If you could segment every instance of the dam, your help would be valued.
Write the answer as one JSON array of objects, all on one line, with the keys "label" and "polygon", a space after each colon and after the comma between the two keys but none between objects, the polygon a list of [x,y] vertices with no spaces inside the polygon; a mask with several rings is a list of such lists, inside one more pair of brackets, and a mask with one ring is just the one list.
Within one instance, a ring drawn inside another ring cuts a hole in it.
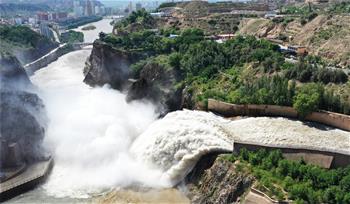
[{"label": "dam", "polygon": [[[341,130],[331,129],[324,131],[304,124],[300,122],[283,118],[246,118],[235,121],[228,120],[208,112],[183,110],[170,113],[162,119],[158,118],[157,107],[147,101],[136,101],[126,104],[126,94],[112,89],[107,85],[93,88],[83,83],[83,68],[91,50],[83,49],[63,55],[57,60],[34,72],[30,79],[39,88],[38,93],[45,103],[50,121],[44,144],[53,153],[55,160],[50,176],[45,183],[37,188],[9,201],[13,203],[48,202],[94,202],[96,197],[102,197],[107,193],[113,191],[120,193],[122,189],[132,186],[145,187],[152,189],[162,189],[171,188],[182,180],[191,170],[201,157],[211,152],[232,152],[234,141],[247,141],[252,142],[255,137],[266,144],[270,144],[274,142],[287,145],[299,142],[305,147],[309,144],[326,148],[328,146],[345,151],[350,147],[346,142],[349,137],[349,133]],[[290,135],[295,135],[295,141]],[[315,140],[320,138],[319,143]]]}]

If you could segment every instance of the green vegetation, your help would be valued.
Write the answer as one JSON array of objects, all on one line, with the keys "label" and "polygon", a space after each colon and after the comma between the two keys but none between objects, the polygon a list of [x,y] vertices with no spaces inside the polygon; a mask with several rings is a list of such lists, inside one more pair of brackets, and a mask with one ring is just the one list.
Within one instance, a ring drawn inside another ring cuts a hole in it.
[{"label": "green vegetation", "polygon": [[60,41],[63,43],[72,43],[83,42],[84,40],[84,34],[81,32],[79,32],[71,30],[70,31],[63,33],[62,33],[60,37]]},{"label": "green vegetation", "polygon": [[175,2],[163,2],[165,3],[161,3],[159,6],[159,9],[169,7],[174,7],[178,4]]},{"label": "green vegetation", "polygon": [[291,64],[287,70],[285,70],[285,74],[286,78],[299,80],[301,82],[320,82],[324,84],[332,83],[339,84],[346,83],[348,80],[348,76],[342,71],[338,69],[334,70],[327,68],[324,67],[324,63],[322,62],[320,58],[317,58],[309,56],[304,59],[300,59],[300,60],[297,64],[293,65]]},{"label": "green vegetation", "polygon": [[307,5],[299,6],[292,5],[288,6],[284,6],[281,11],[281,13],[286,14],[294,14],[305,15],[309,13],[310,11],[308,6]]},{"label": "green vegetation", "polygon": [[306,84],[308,85],[303,86],[298,90],[298,94],[295,96],[293,106],[298,112],[302,117],[304,117],[308,114],[312,112],[317,110],[320,104],[322,95],[324,91],[322,86],[319,84]]},{"label": "green vegetation", "polygon": [[[305,25],[307,23],[311,21],[318,16],[319,12],[320,11],[314,11],[311,5],[311,7],[307,6],[309,5],[296,6],[292,5],[294,6],[287,6],[283,7],[282,12],[284,14],[293,15],[297,15],[300,21],[301,25]],[[286,25],[292,20],[286,21],[289,19],[294,19],[291,17],[287,17],[284,19],[288,19],[283,21],[284,25]]]},{"label": "green vegetation", "polygon": [[241,149],[239,156],[227,156],[226,159],[232,162],[238,160],[241,162],[236,165],[242,171],[247,171],[252,173],[257,180],[257,188],[272,197],[279,200],[290,199],[294,200],[297,203],[337,203],[341,204],[346,203],[350,203],[350,167],[327,170],[314,165],[307,164],[303,161],[292,161],[284,159],[280,150],[268,151],[264,149],[260,149],[256,152],[250,152],[245,149]]},{"label": "green vegetation", "polygon": [[49,39],[39,34],[32,30],[28,27],[24,26],[14,26],[0,25],[0,54],[11,55],[16,56],[21,63],[24,64],[28,63],[47,53],[49,51],[57,46],[57,44],[53,42]]},{"label": "green vegetation", "polygon": [[344,2],[346,1],[339,3],[338,3],[334,5],[329,9],[329,13],[334,13],[332,14],[337,13],[339,14],[344,13],[348,13],[349,15],[350,11],[350,2]]},{"label": "green vegetation", "polygon": [[144,9],[142,9],[135,12],[134,10],[127,18],[126,18],[116,23],[115,28],[117,29],[118,33],[131,33],[136,31],[140,31],[146,29],[151,29],[154,27],[155,21],[153,17]]},{"label": "green vegetation", "polygon": [[[297,65],[286,62],[282,53],[280,53],[277,46],[267,41],[250,36],[244,37],[240,36],[221,44],[205,39],[204,32],[198,29],[186,29],[181,31],[173,28],[167,29],[162,29],[158,32],[146,28],[150,21],[148,14],[144,10],[134,13],[116,26],[126,28],[139,21],[142,28],[125,35],[101,35],[100,39],[119,49],[129,52],[137,52],[144,57],[142,61],[133,65],[135,78],[146,64],[155,63],[160,63],[159,58],[164,67],[175,69],[178,73],[177,86],[185,87],[191,97],[191,105],[206,104],[209,97],[236,104],[265,104],[291,106],[295,107],[302,117],[312,111],[322,109],[350,114],[350,98],[339,98],[339,93],[332,92],[325,88],[331,84],[341,86],[348,82],[348,76],[342,71],[324,68],[324,62],[316,57],[301,58]],[[178,37],[170,38],[169,34],[178,34]],[[310,94],[305,90],[310,89]]]},{"label": "green vegetation", "polygon": [[38,34],[32,30],[28,27],[24,26],[12,26],[0,25],[0,41],[4,41],[13,45],[23,47],[32,47],[36,46],[39,42],[40,41],[44,41],[49,42],[50,40],[45,37]]},{"label": "green vegetation", "polygon": [[96,26],[92,25],[89,25],[84,27],[83,26],[82,30],[92,30],[96,29]]}]

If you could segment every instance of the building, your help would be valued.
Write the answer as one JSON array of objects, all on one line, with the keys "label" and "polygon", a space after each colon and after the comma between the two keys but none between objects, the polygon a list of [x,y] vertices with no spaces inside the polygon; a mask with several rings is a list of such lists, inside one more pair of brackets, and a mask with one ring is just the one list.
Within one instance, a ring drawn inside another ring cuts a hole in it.
[{"label": "building", "polygon": [[142,9],[142,5],[139,1],[137,4],[136,2],[136,11],[141,10]]},{"label": "building", "polygon": [[132,2],[130,1],[128,6],[128,10],[130,14],[133,10]]},{"label": "building", "polygon": [[37,17],[38,21],[48,21],[49,19],[49,17],[48,13],[40,12],[38,14],[37,12]]},{"label": "building", "polygon": [[304,46],[285,45],[283,45],[279,44],[279,48],[281,52],[288,53],[295,55],[302,56],[306,56],[308,53],[307,48]]},{"label": "building", "polygon": [[288,46],[288,51],[295,53],[298,55],[307,55],[308,53],[306,47],[302,46],[290,46],[292,45]]},{"label": "building", "polygon": [[153,12],[149,14],[153,17],[160,18],[165,16],[165,13],[163,12]]},{"label": "building", "polygon": [[45,36],[50,39],[53,37],[53,33],[52,32],[48,26],[48,25],[47,23],[43,23],[43,21],[40,25],[40,34]]},{"label": "building", "polygon": [[100,15],[105,15],[106,13],[105,7],[103,6],[101,6],[100,9]]},{"label": "building", "polygon": [[101,14],[100,7],[99,6],[95,6],[94,10],[96,11],[94,11],[95,15],[100,15]]},{"label": "building", "polygon": [[57,19],[62,20],[69,18],[68,17],[68,13],[66,12],[58,12],[60,13],[56,13]]},{"label": "building", "polygon": [[37,23],[37,19],[35,18],[30,17],[29,19],[28,17],[28,22],[31,26],[35,26]]},{"label": "building", "polygon": [[57,13],[49,13],[48,16],[48,20],[51,21],[56,21],[58,18]]},{"label": "building", "polygon": [[79,17],[83,15],[83,8],[80,4],[80,1],[79,0],[75,0],[73,4],[73,8],[74,14],[75,17]]},{"label": "building", "polygon": [[14,18],[14,23],[17,25],[22,25],[23,23],[23,18],[19,16]]},{"label": "building", "polygon": [[94,8],[92,3],[91,0],[86,0],[85,8],[85,12],[84,14],[85,16],[89,16],[93,15],[94,12],[93,9]]}]

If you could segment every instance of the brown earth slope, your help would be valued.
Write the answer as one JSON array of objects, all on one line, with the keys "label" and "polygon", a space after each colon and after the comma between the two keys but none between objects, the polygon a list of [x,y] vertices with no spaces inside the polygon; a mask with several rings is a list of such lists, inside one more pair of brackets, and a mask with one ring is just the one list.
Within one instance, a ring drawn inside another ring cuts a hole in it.
[{"label": "brown earth slope", "polygon": [[297,45],[306,46],[311,54],[318,55],[323,57],[335,63],[344,66],[350,66],[350,16],[334,15],[320,15],[311,21],[303,26],[300,24],[300,20],[296,18],[296,19],[288,23],[275,23],[268,19],[254,18],[243,19],[241,22],[239,33],[246,35],[253,35],[259,37],[263,37],[275,39],[281,38],[283,36],[291,41],[289,43],[293,45]]}]

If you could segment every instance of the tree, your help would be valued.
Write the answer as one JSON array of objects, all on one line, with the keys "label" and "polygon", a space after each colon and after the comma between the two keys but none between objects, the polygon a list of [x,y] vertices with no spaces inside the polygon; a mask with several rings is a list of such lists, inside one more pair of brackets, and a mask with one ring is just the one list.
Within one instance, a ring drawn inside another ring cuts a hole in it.
[{"label": "tree", "polygon": [[304,117],[308,114],[316,110],[317,110],[320,99],[320,98],[319,94],[315,93],[311,95],[306,95],[308,94],[300,93],[302,94],[297,94],[297,95],[294,101],[293,107],[297,110],[298,114],[302,117]]},{"label": "tree", "polygon": [[302,86],[299,90],[297,94],[294,99],[293,106],[301,117],[305,117],[308,114],[312,112],[317,110],[321,101],[323,93],[323,87],[320,85],[313,83]]}]

